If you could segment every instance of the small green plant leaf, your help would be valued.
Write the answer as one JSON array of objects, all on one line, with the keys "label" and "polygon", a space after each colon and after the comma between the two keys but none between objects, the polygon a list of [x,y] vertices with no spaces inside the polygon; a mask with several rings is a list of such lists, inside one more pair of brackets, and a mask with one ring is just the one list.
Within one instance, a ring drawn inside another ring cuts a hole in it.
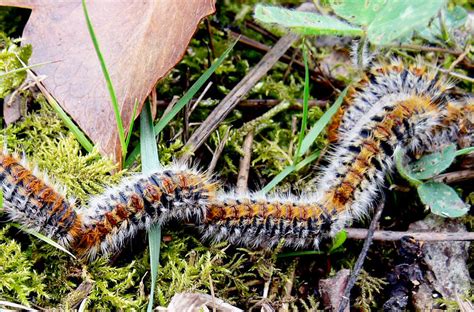
[{"label": "small green plant leaf", "polygon": [[318,250],[307,250],[305,251],[301,251],[289,252],[278,254],[277,258],[281,258],[294,257],[312,255],[322,255],[326,254],[322,251]]},{"label": "small green plant leaf", "polygon": [[[222,63],[239,40],[235,40],[226,50],[199,78],[183,96],[174,106],[170,112],[165,116],[163,116],[160,120],[154,127],[154,132],[156,136],[162,131],[165,127],[176,115],[193,97],[197,93],[210,77]],[[124,164],[125,168],[129,167],[134,161],[140,153],[140,146],[136,146],[132,151],[127,158]]]},{"label": "small green plant leaf", "polygon": [[[463,26],[466,22],[468,16],[468,12],[463,8],[459,6],[455,6],[452,10],[447,10],[447,8],[443,8],[442,12],[443,12],[444,21],[446,28],[452,31]],[[443,45],[445,43],[440,40],[442,37],[442,32],[439,21],[435,21],[427,27],[423,27],[419,30],[418,30],[420,37],[430,42],[438,42]]]},{"label": "small green plant leaf", "polygon": [[[155,137],[153,130],[153,125],[150,106],[149,102],[145,103],[145,104],[140,117],[140,143],[142,166],[142,172],[146,174],[154,171],[160,167],[160,165]],[[153,307],[154,295],[157,278],[160,252],[161,236],[161,229],[159,225],[154,225],[149,229],[148,233],[150,256],[151,278],[151,283],[149,301],[147,311],[152,311]]]},{"label": "small green plant leaf", "polygon": [[387,2],[367,28],[367,35],[370,42],[380,45],[384,45],[405,37],[410,36],[414,30],[427,25],[432,18],[438,13],[445,1],[443,0],[393,0]]},{"label": "small green plant leaf", "polygon": [[331,254],[337,251],[347,239],[347,232],[344,230],[342,230],[335,235],[332,240],[332,245],[329,250],[327,254]]},{"label": "small green plant leaf", "polygon": [[417,189],[421,201],[430,208],[433,213],[445,217],[459,217],[467,213],[469,209],[469,205],[465,204],[454,190],[449,186],[445,184],[437,182],[428,182],[420,185]]},{"label": "small green plant leaf", "polygon": [[76,257],[70,252],[62,246],[50,238],[34,230],[23,227],[19,224],[11,223],[13,226],[31,235],[32,235],[48,244],[64,252],[69,255],[73,258],[76,259]]},{"label": "small green plant leaf", "polygon": [[468,148],[464,148],[460,150],[456,151],[456,156],[459,156],[468,154],[474,152],[474,147],[466,147]]},{"label": "small green plant leaf", "polygon": [[411,175],[411,174],[406,168],[404,165],[403,160],[404,160],[405,152],[402,147],[397,147],[394,154],[394,157],[397,170],[401,176],[411,184],[411,185],[416,187],[422,184],[422,181],[419,180]]},{"label": "small green plant leaf", "polygon": [[120,142],[122,151],[122,158],[124,161],[127,152],[125,132],[118,102],[115,90],[112,82],[103,56],[100,48],[98,40],[95,34],[94,28],[90,19],[85,1],[86,0],[82,0],[82,5],[87,25],[94,47],[99,60],[104,77],[106,81],[107,87],[110,97],[115,116],[119,137]]},{"label": "small green plant leaf", "polygon": [[261,22],[266,23],[277,24],[281,26],[286,27],[293,31],[303,35],[337,35],[358,36],[363,34],[363,30],[357,27],[352,26],[344,22],[333,17],[320,15],[315,13],[296,11],[273,6],[257,5],[254,12],[254,17]]},{"label": "small green plant leaf", "polygon": [[388,0],[330,0],[330,4],[332,8],[337,15],[354,24],[365,26],[369,25],[372,21],[376,18],[380,11],[386,4]]},{"label": "small green plant leaf", "polygon": [[456,147],[454,144],[450,144],[440,152],[436,152],[425,156],[414,162],[410,163],[405,167],[411,177],[413,177],[417,179],[424,180],[431,178],[439,174],[445,170],[451,165],[455,158],[456,154]]}]

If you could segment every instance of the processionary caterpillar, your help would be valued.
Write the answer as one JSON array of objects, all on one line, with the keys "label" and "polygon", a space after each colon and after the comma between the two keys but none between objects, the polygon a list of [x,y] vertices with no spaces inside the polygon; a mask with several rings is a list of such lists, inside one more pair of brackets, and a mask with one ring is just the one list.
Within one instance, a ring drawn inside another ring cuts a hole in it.
[{"label": "processionary caterpillar", "polygon": [[451,86],[435,72],[420,65],[408,67],[396,61],[390,65],[374,67],[372,73],[350,97],[347,106],[334,120],[332,129],[338,129],[338,136],[333,136],[334,146],[317,184],[317,192],[297,197],[272,195],[268,196],[253,194],[243,195],[220,191],[220,185],[203,173],[178,164],[166,167],[148,175],[139,175],[125,181],[101,195],[92,198],[85,207],[76,207],[59,192],[38,177],[14,156],[4,153],[0,157],[0,177],[3,189],[5,210],[12,220],[51,237],[80,256],[90,259],[116,251],[139,230],[150,228],[154,224],[164,225],[171,220],[190,222],[199,228],[204,238],[216,241],[228,240],[232,244],[271,248],[283,239],[286,247],[318,247],[321,238],[335,234],[351,220],[366,215],[378,197],[383,186],[385,174],[393,170],[393,151],[399,147],[413,151],[429,151],[446,142],[455,142],[462,137],[473,143],[474,102],[468,99],[461,103],[452,101],[445,92]]}]

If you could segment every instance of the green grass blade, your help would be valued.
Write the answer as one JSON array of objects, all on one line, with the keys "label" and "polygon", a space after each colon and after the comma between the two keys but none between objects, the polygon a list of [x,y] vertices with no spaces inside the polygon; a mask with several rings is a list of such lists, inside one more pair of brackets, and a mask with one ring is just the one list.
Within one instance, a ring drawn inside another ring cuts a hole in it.
[{"label": "green grass blade", "polygon": [[271,189],[272,189],[286,177],[294,171],[298,171],[310,163],[318,158],[320,154],[320,150],[312,154],[297,164],[288,166],[284,169],[267,184],[259,193],[264,194],[268,193]]},{"label": "green grass blade", "polygon": [[318,250],[307,250],[305,251],[301,251],[289,252],[278,254],[277,258],[298,257],[296,256],[318,255],[322,255],[326,254],[322,251]]},{"label": "green grass blade", "polygon": [[[20,72],[39,67],[50,64],[60,62],[58,61],[50,61],[48,62],[44,62],[31,65],[28,65],[21,68],[19,68],[0,74],[0,78],[2,78],[11,74]],[[17,58],[19,58],[18,55]]]},{"label": "green grass blade", "polygon": [[66,253],[75,259],[77,258],[70,252],[62,246],[50,238],[36,231],[26,228],[14,223],[11,223],[13,226],[29,234],[34,236],[48,244]]},{"label": "green grass blade", "polygon": [[[158,135],[165,127],[176,115],[194,96],[202,87],[207,81],[210,77],[224,60],[233,48],[237,42],[236,39],[229,47],[217,60],[212,66],[205,71],[200,77],[183,96],[175,105],[171,111],[167,115],[162,117],[160,121],[155,125],[154,130],[155,135]],[[140,153],[140,147],[136,146],[129,155],[124,164],[125,168],[129,167]]]},{"label": "green grass blade", "polygon": [[69,116],[62,108],[53,97],[48,94],[45,96],[48,102],[56,113],[57,113],[66,126],[74,135],[81,145],[87,152],[91,152],[94,146],[91,142],[86,136],[79,128]]},{"label": "green grass blade", "polygon": [[307,54],[307,49],[303,43],[303,56],[305,68],[304,92],[303,99],[303,114],[300,132],[299,135],[297,149],[295,154],[293,164],[297,164],[302,155],[301,152],[301,148],[307,127],[308,114],[309,106],[309,70]]},{"label": "green grass blade", "polygon": [[305,153],[311,146],[316,139],[320,134],[324,128],[328,125],[331,120],[333,116],[338,110],[343,101],[343,100],[347,93],[349,86],[343,90],[334,103],[313,126],[304,139],[302,143],[301,149],[300,151],[301,155]]},{"label": "green grass blade", "polygon": [[133,109],[132,118],[130,122],[129,129],[126,140],[126,149],[128,149],[129,143],[132,135],[132,131],[134,126],[136,116],[138,107],[138,100],[135,100],[135,103]]},{"label": "green grass blade", "polygon": [[[303,140],[299,151],[299,155],[304,155],[316,139],[331,120],[332,116],[336,113],[340,106],[348,90],[349,86],[348,85],[341,93],[334,103],[323,115],[315,124],[308,133]],[[267,184],[260,192],[264,194],[271,190],[287,176],[293,172],[299,170],[319,157],[320,152],[319,151],[312,154],[297,164],[290,165],[284,169]]]},{"label": "green grass blade", "polygon": [[21,62],[24,67],[33,78],[37,84],[38,87],[41,91],[45,97],[47,102],[48,102],[64,123],[68,129],[72,132],[81,145],[87,152],[91,152],[93,149],[93,145],[83,132],[76,125],[73,121],[62,108],[57,102],[37,79],[33,72],[29,69],[28,69],[26,64],[17,56],[17,59]]},{"label": "green grass blade", "polygon": [[[149,101],[145,105],[140,117],[140,131],[142,170],[143,173],[151,173],[160,167],[157,147],[153,130],[153,125]],[[150,296],[147,311],[153,311],[153,302],[159,262],[161,235],[161,228],[157,225],[153,225],[148,232],[150,256],[151,278]]]},{"label": "green grass blade", "polygon": [[102,71],[104,75],[111,100],[117,124],[118,133],[121,146],[122,150],[122,158],[125,158],[126,152],[125,135],[123,123],[118,102],[114,88],[104,59],[100,49],[99,43],[97,38],[91,21],[88,13],[86,4],[84,0],[82,0],[82,4],[84,13],[86,20],[88,29],[96,52],[101,66]]},{"label": "green grass blade", "polygon": [[455,156],[459,156],[468,154],[472,152],[474,152],[474,147],[467,147],[469,148],[464,148],[460,150],[456,151]]}]

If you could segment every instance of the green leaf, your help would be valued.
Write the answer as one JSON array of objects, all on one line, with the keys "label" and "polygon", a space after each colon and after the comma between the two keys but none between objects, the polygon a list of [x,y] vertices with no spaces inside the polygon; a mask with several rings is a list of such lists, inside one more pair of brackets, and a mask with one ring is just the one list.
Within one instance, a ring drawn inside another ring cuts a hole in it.
[{"label": "green leaf", "polygon": [[410,176],[416,179],[425,180],[433,177],[439,174],[445,170],[451,165],[455,158],[456,154],[456,144],[450,144],[440,152],[436,152],[422,157],[418,160],[414,162],[408,164],[406,168]]},{"label": "green leaf", "polygon": [[[452,10],[447,10],[445,6],[442,11],[443,11],[444,21],[446,28],[452,31],[463,26],[466,22],[468,16],[468,12],[463,8],[459,6],[455,6]],[[430,42],[438,42],[441,44],[445,44],[440,40],[442,37],[442,33],[439,21],[435,21],[427,27],[422,27],[418,30],[419,36],[426,40]]]},{"label": "green leaf", "polygon": [[82,0],[82,5],[88,29],[97,55],[99,60],[104,77],[105,78],[110,97],[114,112],[122,151],[122,159],[125,159],[126,153],[127,152],[126,143],[125,132],[118,102],[114,88],[106,65],[105,60],[101,52],[98,40],[95,34],[95,32],[87,10],[85,0]]},{"label": "green leaf", "polygon": [[464,148],[460,150],[456,151],[456,156],[459,156],[468,154],[474,152],[474,147],[467,147],[469,148]]},{"label": "green leaf", "polygon": [[299,135],[297,148],[294,157],[293,163],[297,163],[302,155],[301,150],[302,143],[304,138],[307,127],[308,114],[309,106],[309,69],[307,55],[307,50],[305,45],[303,43],[303,54],[305,69],[304,91],[303,102],[303,114],[300,132]]},{"label": "green leaf", "polygon": [[278,254],[277,258],[295,257],[299,256],[314,255],[322,255],[326,254],[322,251],[318,250],[308,250],[304,251],[301,251],[289,252]]},{"label": "green leaf", "polygon": [[382,8],[367,28],[368,39],[374,44],[383,45],[391,43],[396,40],[410,35],[416,29],[427,25],[432,18],[438,13],[445,1],[443,0],[391,0]]},{"label": "green leaf", "polygon": [[[193,97],[201,88],[215,71],[219,67],[230,52],[238,41],[239,40],[235,40],[232,44],[217,60],[212,66],[205,71],[200,77],[183,96],[174,106],[170,112],[165,116],[163,116],[159,122],[155,125],[154,130],[155,135],[158,135],[164,128],[175,116]],[[129,155],[125,162],[124,166],[127,168],[132,164],[140,152],[140,146],[137,146]]]},{"label": "green leaf", "polygon": [[[157,170],[160,166],[157,147],[153,130],[153,126],[150,105],[148,102],[144,105],[140,118],[140,143],[142,166],[142,173],[150,173]],[[157,278],[160,252],[161,234],[161,229],[159,225],[154,225],[149,229],[148,233],[150,256],[151,278],[151,283],[149,301],[147,311],[151,312],[153,309],[153,303],[155,287]]]},{"label": "green leaf", "polygon": [[11,223],[13,226],[29,234],[34,236],[48,244],[64,252],[69,255],[73,258],[76,259],[76,257],[70,252],[62,246],[50,238],[38,232],[31,229],[26,228],[14,223]]},{"label": "green leaf", "polygon": [[387,0],[330,0],[330,4],[335,13],[339,16],[354,24],[365,26],[369,25],[377,16],[386,4]]},{"label": "green leaf", "polygon": [[333,17],[320,15],[315,13],[296,11],[273,6],[267,6],[258,4],[255,8],[254,13],[254,17],[261,22],[275,24],[288,28],[293,31],[305,35],[337,35],[358,36],[363,34],[363,30],[357,27],[352,26],[344,22]]},{"label": "green leaf", "polygon": [[334,252],[340,247],[341,247],[344,242],[346,241],[347,237],[347,232],[344,230],[342,230],[335,235],[332,240],[332,245],[329,250],[328,253],[330,254]]},{"label": "green leaf", "polygon": [[349,86],[347,86],[340,94],[334,103],[323,115],[314,125],[303,140],[300,152],[301,155],[305,153],[310,148],[313,143],[323,130],[329,123],[334,115],[338,110],[343,101],[343,100],[347,93]]},{"label": "green leaf", "polygon": [[428,205],[433,213],[445,217],[459,217],[467,213],[469,209],[469,205],[465,204],[454,190],[449,186],[445,184],[437,182],[428,182],[420,185],[417,189],[421,201],[426,205]]},{"label": "green leaf", "polygon": [[411,184],[411,185],[416,187],[422,184],[423,182],[419,180],[412,176],[408,170],[406,168],[403,163],[405,152],[401,147],[397,147],[395,150],[394,154],[395,162],[397,170],[401,176]]}]

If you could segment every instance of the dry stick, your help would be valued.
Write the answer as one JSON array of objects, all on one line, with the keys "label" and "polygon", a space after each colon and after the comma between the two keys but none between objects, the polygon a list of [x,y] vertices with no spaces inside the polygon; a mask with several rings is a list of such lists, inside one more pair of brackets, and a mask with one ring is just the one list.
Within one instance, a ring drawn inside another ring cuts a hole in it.
[{"label": "dry stick", "polygon": [[208,137],[232,110],[238,103],[251,89],[272,67],[292,44],[300,37],[295,34],[289,33],[280,39],[275,45],[261,60],[230,92],[221,102],[201,125],[193,134],[183,148],[188,153],[181,157],[182,160],[186,160],[190,158],[193,153],[201,146]]},{"label": "dry stick", "polygon": [[[235,39],[238,39],[240,43],[260,52],[268,52],[272,49],[270,47],[246,36],[239,33],[234,32],[230,31],[230,36]],[[286,63],[290,66],[294,64],[295,65],[302,70],[304,70],[305,66],[303,62],[295,59],[293,61],[293,57],[288,55],[285,50],[285,53],[281,56],[280,61]],[[320,72],[310,69],[310,78],[314,79],[320,75]],[[297,49],[291,54],[296,56],[299,54]]]},{"label": "dry stick", "polygon": [[372,242],[374,233],[383,211],[384,205],[383,202],[379,204],[369,227],[366,240],[364,242],[363,247],[351,273],[351,275],[346,287],[338,309],[339,312],[344,312],[345,308],[349,302],[351,290],[355,284],[358,276],[361,270],[366,257],[370,246]]},{"label": "dry stick", "polygon": [[214,170],[217,164],[217,162],[222,152],[229,137],[230,133],[230,128],[227,129],[227,130],[215,151],[213,154],[213,157],[210,164],[209,163],[208,172],[211,173],[214,171]]},{"label": "dry stick", "polygon": [[248,181],[251,158],[252,150],[252,146],[254,135],[252,130],[246,136],[242,147],[244,155],[240,158],[239,172],[237,182],[236,193],[246,193],[248,190]]},{"label": "dry stick", "polygon": [[191,104],[192,104],[192,106],[189,110],[188,115],[188,119],[191,114],[197,107],[210,88],[212,86],[213,82],[211,80],[207,85],[203,91],[196,100],[192,100],[188,103]]},{"label": "dry stick", "polygon": [[[242,100],[238,102],[237,107],[242,108],[270,108],[280,104],[283,100],[275,99],[245,99],[247,100]],[[324,108],[328,106],[328,101],[312,99],[308,103],[310,108],[313,107],[317,107]],[[289,108],[292,109],[302,109],[302,105],[303,101],[302,99],[296,99],[291,101],[292,103]],[[169,102],[164,100],[157,100],[157,107],[167,107],[169,104]],[[196,103],[198,103],[201,97],[201,96],[197,99],[193,99],[189,102],[193,105],[191,111],[195,110]]]},{"label": "dry stick", "polygon": [[451,64],[448,70],[449,71],[451,72],[456,66],[459,63],[465,58],[470,51],[471,50],[471,46],[470,44],[466,44],[466,48],[464,49],[463,53],[459,55],[455,61]]},{"label": "dry stick", "polygon": [[461,55],[464,51],[452,50],[443,48],[414,45],[391,45],[390,48],[398,48],[406,50],[411,50],[429,52],[435,52],[446,53],[451,54],[457,56]]},{"label": "dry stick", "polygon": [[466,181],[473,179],[474,179],[474,170],[462,170],[460,171],[451,172],[447,173],[438,175],[433,178],[434,181],[439,182],[447,183],[447,184]]},{"label": "dry stick", "polygon": [[[469,241],[474,240],[474,232],[421,232],[399,231],[375,231],[373,234],[373,240],[386,241],[398,241],[403,237],[408,236],[412,237],[417,240],[422,241]],[[369,231],[367,229],[351,228],[344,229],[347,233],[347,238],[352,239],[366,239]]]}]

